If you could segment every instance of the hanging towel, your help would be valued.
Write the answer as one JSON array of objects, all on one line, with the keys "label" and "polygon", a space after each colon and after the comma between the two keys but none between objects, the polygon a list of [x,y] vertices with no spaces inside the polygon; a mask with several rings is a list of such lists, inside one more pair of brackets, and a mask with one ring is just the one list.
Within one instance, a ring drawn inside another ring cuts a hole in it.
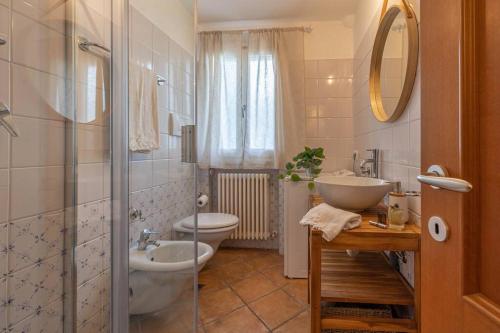
[{"label": "hanging towel", "polygon": [[156,75],[147,67],[136,64],[130,64],[130,94],[131,98],[130,103],[129,142],[129,147],[131,151],[140,152],[148,152],[160,148],[160,137],[157,92],[157,82]]},{"label": "hanging towel", "polygon": [[300,222],[301,225],[310,225],[314,229],[322,231],[323,238],[327,241],[331,241],[343,230],[349,230],[358,227],[361,223],[362,219],[361,215],[335,208],[325,203],[323,203],[311,209],[310,209],[308,213],[304,216]]}]

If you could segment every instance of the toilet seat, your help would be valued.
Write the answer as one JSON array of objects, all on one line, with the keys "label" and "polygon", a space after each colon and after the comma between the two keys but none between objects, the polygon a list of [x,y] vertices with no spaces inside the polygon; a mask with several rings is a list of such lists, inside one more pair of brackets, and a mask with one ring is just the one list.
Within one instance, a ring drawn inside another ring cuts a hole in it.
[{"label": "toilet seat", "polygon": [[[235,215],[220,213],[199,213],[198,216],[198,229],[207,231],[212,230],[217,230],[229,228],[233,227],[239,223],[239,218]],[[180,226],[187,229],[194,229],[194,216],[189,216],[179,222]]]}]

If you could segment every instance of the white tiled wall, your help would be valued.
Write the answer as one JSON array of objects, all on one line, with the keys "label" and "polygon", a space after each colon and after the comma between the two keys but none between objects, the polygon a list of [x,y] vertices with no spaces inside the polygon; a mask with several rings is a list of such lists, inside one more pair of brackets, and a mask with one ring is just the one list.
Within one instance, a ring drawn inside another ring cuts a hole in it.
[{"label": "white tiled wall", "polygon": [[[381,158],[382,162],[381,167],[382,178],[401,181],[403,189],[421,191],[415,177],[420,173],[420,69],[419,69],[411,98],[405,111],[395,123],[382,123],[377,121],[371,112],[368,86],[371,52],[378,25],[378,16],[376,14],[355,54],[354,65],[353,104],[354,148],[359,151],[362,157],[366,157],[366,149],[379,148],[382,152]],[[419,198],[410,201],[410,207],[414,221],[419,222],[420,210]],[[418,3],[413,3],[416,9],[418,14]]]},{"label": "white tiled wall", "polygon": [[[161,239],[170,239],[172,235],[172,224],[194,213],[194,166],[180,162],[180,136],[170,135],[168,128],[168,117],[170,113],[179,120],[178,126],[194,123],[193,95],[194,75],[194,67],[193,56],[183,49],[167,35],[136,9],[131,7],[131,62],[151,69],[154,73],[163,77],[166,81],[165,85],[157,87],[158,93],[160,128],[160,149],[146,153],[131,153],[130,170],[130,206],[137,209],[141,210],[144,220],[130,220],[130,242],[137,240],[141,229],[149,228],[160,232]],[[131,96],[135,95],[132,91]],[[178,132],[179,128],[174,129]]]},{"label": "white tiled wall", "polygon": [[329,172],[341,169],[352,169],[353,128],[352,117],[352,99],[353,59],[322,59],[320,60],[307,60],[305,69],[306,123],[306,133],[305,144],[316,147],[324,147],[326,158],[322,166],[324,172]]},{"label": "white tiled wall", "polygon": [[[381,149],[381,177],[388,180],[401,181],[403,190],[409,190],[420,191],[420,186],[415,177],[420,174],[420,86],[420,68],[418,69],[415,83],[410,101],[405,111],[395,123],[381,123],[376,120],[371,112],[369,96],[369,75],[372,47],[378,26],[379,16],[375,15],[369,24],[365,34],[355,53],[354,60],[353,105],[354,149],[361,153],[361,158],[367,157],[365,149],[377,148]],[[411,221],[420,224],[420,197],[411,197],[409,202]],[[400,262],[403,275],[412,283],[413,279],[413,253],[408,253],[408,264]],[[412,3],[419,18],[419,0],[412,1]],[[355,25],[366,25],[366,22],[355,22]]]},{"label": "white tiled wall", "polygon": [[[111,211],[110,190],[111,186],[110,173],[110,128],[109,123],[110,109],[109,105],[110,95],[109,85],[110,58],[104,54],[77,50],[76,86],[77,154],[77,206],[76,237],[77,245],[75,255],[76,277],[76,322],[78,332],[109,332],[110,266],[110,233]],[[111,0],[74,0],[77,35],[111,49]]]},{"label": "white tiled wall", "polygon": [[7,44],[0,47],[0,100],[10,107],[14,117],[12,119],[20,134],[18,138],[12,138],[0,127],[0,332],[62,332],[63,259],[65,226],[64,221],[64,129],[65,123],[60,114],[64,113],[65,91],[65,2],[55,1],[18,1],[0,0],[0,35],[7,40]]}]

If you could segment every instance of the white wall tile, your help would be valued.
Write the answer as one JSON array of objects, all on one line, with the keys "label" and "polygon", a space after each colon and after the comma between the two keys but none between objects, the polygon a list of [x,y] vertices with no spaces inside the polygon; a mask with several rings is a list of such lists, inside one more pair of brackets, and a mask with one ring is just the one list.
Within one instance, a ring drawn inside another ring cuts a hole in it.
[{"label": "white wall tile", "polygon": [[306,79],[305,82],[305,97],[308,99],[315,98],[319,97],[318,92],[318,80],[316,79]]},{"label": "white wall tile", "polygon": [[169,136],[169,159],[180,159],[181,157],[181,138],[176,136]]},{"label": "white wall tile", "polygon": [[103,162],[109,150],[109,142],[106,140],[109,135],[109,128],[107,127],[79,124],[77,129],[78,133],[78,163],[96,163]]},{"label": "white wall tile", "polygon": [[416,167],[419,167],[421,164],[421,143],[420,139],[421,135],[421,125],[420,120],[415,120],[410,123],[409,144],[410,145],[409,150],[409,165]]},{"label": "white wall tile", "polygon": [[[171,172],[169,168],[169,161],[172,161],[170,160],[163,159],[161,160],[154,160],[153,163],[153,186],[163,185],[167,183],[169,179],[169,175]],[[174,171],[172,170],[172,172],[176,172]]]},{"label": "white wall tile", "polygon": [[318,79],[318,88],[316,97],[321,98],[332,98],[345,97],[349,98],[352,97],[352,79]]},{"label": "white wall tile", "polygon": [[[8,224],[3,222],[0,226],[0,280],[4,278],[8,272]],[[0,312],[2,312],[2,304],[7,304],[1,302],[2,297],[0,294]],[[0,288],[0,293],[5,292],[7,291]],[[0,319],[3,317],[0,313]],[[0,328],[2,328],[1,324]]]},{"label": "white wall tile", "polygon": [[102,263],[101,259],[102,247],[102,240],[99,236],[99,238],[93,240],[82,244],[76,247],[75,263],[77,272],[76,281],[77,285],[79,286],[88,281],[98,276],[102,271]]},{"label": "white wall tile", "polygon": [[[2,78],[2,80],[0,80],[0,101],[10,107],[11,106],[10,99],[10,67],[9,62],[0,59],[0,75]],[[0,51],[1,49],[2,45],[1,47],[0,45]]]},{"label": "white wall tile", "polygon": [[64,205],[64,167],[38,167],[34,168],[11,169],[11,200],[10,204],[11,214],[11,218],[15,219],[30,216],[46,212],[63,209]]},{"label": "white wall tile", "polygon": [[8,168],[10,163],[10,139],[11,141],[10,134],[9,134],[2,128],[0,128],[0,168]]},{"label": "white wall tile", "polygon": [[46,0],[42,1],[38,0],[31,0],[15,1],[12,1],[12,8],[16,11],[25,15],[38,22],[58,31],[60,33],[65,33],[66,3],[58,0]]},{"label": "white wall tile", "polygon": [[10,11],[7,7],[0,6],[0,37],[8,42],[4,45],[0,45],[0,59],[10,60],[10,52],[9,52],[11,44],[10,31]]},{"label": "white wall tile", "polygon": [[153,153],[153,158],[156,160],[161,159],[165,159],[169,158],[169,135],[164,134],[160,134],[160,147],[158,150],[154,150]]},{"label": "white wall tile", "polygon": [[[41,308],[60,298],[63,292],[62,274],[63,268],[63,262],[62,257],[56,256],[14,273],[8,280],[8,292],[9,296],[12,300],[8,310],[8,323],[12,325],[27,317],[36,313]],[[41,284],[45,287],[40,288]]]},{"label": "white wall tile", "polygon": [[141,43],[148,48],[152,50],[153,48],[153,24],[143,15],[139,11],[134,8],[131,8],[131,29],[130,27],[131,34],[131,38],[136,41]]},{"label": "white wall tile", "polygon": [[410,142],[409,123],[404,123],[394,127],[393,130],[393,147],[392,158],[394,163],[405,165],[408,165],[409,161],[410,147]]},{"label": "white wall tile", "polygon": [[77,244],[79,245],[97,238],[98,237],[103,234],[102,225],[103,221],[103,206],[101,202],[94,202],[92,203],[84,204],[77,207]]},{"label": "white wall tile", "polygon": [[63,77],[65,74],[65,39],[63,35],[35,21],[13,11],[12,17],[13,23],[12,44],[12,60],[18,64],[23,64],[42,71]]},{"label": "white wall tile", "polygon": [[37,332],[44,332],[63,333],[63,302],[61,298],[43,307],[34,314],[13,326],[9,330],[9,332],[14,333]]},{"label": "white wall tile", "polygon": [[64,80],[56,76],[18,65],[12,65],[12,93],[13,97],[12,106],[12,111],[14,115],[57,120],[63,120],[66,113],[66,93]]},{"label": "white wall tile", "polygon": [[333,98],[329,99],[318,99],[318,117],[352,117],[352,98]]},{"label": "white wall tile", "polygon": [[77,317],[78,323],[76,324],[80,325],[91,318],[98,313],[101,303],[98,291],[100,288],[102,282],[101,280],[101,276],[98,276],[81,285],[77,289],[77,294],[76,298],[78,315]]},{"label": "white wall tile", "polygon": [[80,204],[96,201],[104,198],[103,187],[103,163],[90,163],[88,164],[80,164],[77,166],[78,170],[77,189],[78,200],[76,201]]},{"label": "white wall tile", "polygon": [[11,222],[9,228],[9,246],[12,250],[9,254],[9,271],[15,271],[34,264],[41,260],[54,256],[60,255],[64,248],[64,212],[54,214],[38,216]]},{"label": "white wall tile", "polygon": [[109,28],[107,27],[108,21],[105,17],[105,5],[106,1],[88,0],[77,0],[75,3],[75,19],[78,24],[76,26],[78,36],[82,36],[94,42],[107,46],[106,43],[106,33]]},{"label": "white wall tile", "polygon": [[64,165],[65,136],[65,122],[38,119],[21,117],[14,117],[14,121],[19,131],[20,136],[12,138],[12,167],[54,166],[60,166]]},{"label": "white wall tile", "polygon": [[8,304],[7,287],[7,282],[6,278],[0,277],[0,330],[2,330],[2,332],[7,332],[7,308]]},{"label": "white wall tile", "polygon": [[130,191],[132,192],[147,188],[152,187],[153,181],[153,165],[152,161],[148,160],[149,161],[138,161],[130,163]]}]

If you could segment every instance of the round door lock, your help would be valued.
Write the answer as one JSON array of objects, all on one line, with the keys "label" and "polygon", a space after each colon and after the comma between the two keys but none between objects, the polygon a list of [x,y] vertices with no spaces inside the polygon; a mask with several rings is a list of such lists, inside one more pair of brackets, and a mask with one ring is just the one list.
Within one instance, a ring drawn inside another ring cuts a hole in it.
[{"label": "round door lock", "polygon": [[428,230],[430,234],[434,240],[439,242],[443,242],[447,240],[449,236],[449,229],[447,224],[442,218],[435,216],[434,216],[429,219],[428,226]]}]

